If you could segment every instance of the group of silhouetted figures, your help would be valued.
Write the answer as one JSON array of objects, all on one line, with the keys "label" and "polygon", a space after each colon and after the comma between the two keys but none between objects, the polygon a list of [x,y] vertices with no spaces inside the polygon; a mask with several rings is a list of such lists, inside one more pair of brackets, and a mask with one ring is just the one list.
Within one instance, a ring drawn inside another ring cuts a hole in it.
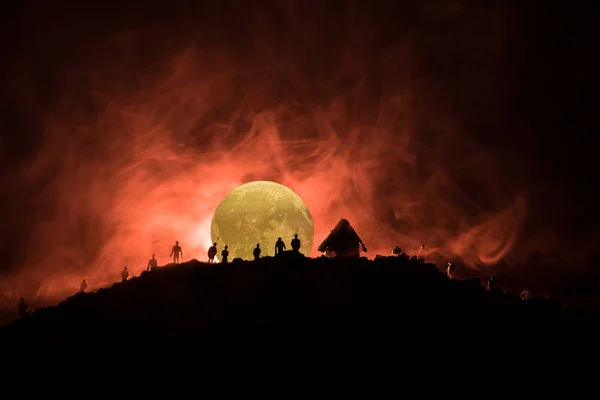
[{"label": "group of silhouetted figures", "polygon": [[[178,240],[176,243],[173,247],[171,252],[170,257],[173,257],[173,263],[179,264],[183,256],[183,252]],[[155,254],[153,254],[147,265],[146,271],[149,271],[158,267],[158,262]],[[121,272],[121,282],[127,281],[130,277],[128,266],[124,266],[123,270]],[[84,278],[80,285],[80,292],[83,293],[87,292],[88,286],[87,280]],[[22,308],[19,306],[19,310]],[[24,303],[24,301],[21,302]]]},{"label": "group of silhouetted figures", "polygon": [[[179,264],[183,258],[183,250],[178,241],[176,241],[169,256],[169,257],[173,257],[173,264]],[[208,258],[208,263],[213,263],[218,252],[216,241],[208,250],[207,254]],[[275,255],[281,254],[287,247],[280,236],[275,244]],[[291,241],[292,252],[299,253],[301,243],[297,233]],[[149,271],[158,267],[158,262],[155,254],[153,254],[147,265],[146,271]],[[229,254],[228,245],[225,245],[223,250],[221,252],[221,263],[229,263]],[[130,275],[127,266],[124,267],[121,273],[121,281],[124,282],[128,280]],[[257,244],[253,251],[254,260],[259,260],[261,253],[260,244]],[[80,291],[85,293],[87,290],[87,282],[85,278],[81,284]]]},{"label": "group of silhouetted figures", "polygon": [[[275,244],[275,256],[281,255],[286,249],[286,246],[281,237],[279,237]],[[208,250],[207,254],[208,258],[208,263],[214,263],[214,260],[218,252],[216,241]],[[296,233],[291,241],[291,248],[294,253],[299,253],[301,242]],[[221,263],[225,264],[229,262],[229,254],[228,245],[225,245],[223,250],[221,252]],[[253,250],[253,254],[254,260],[258,260],[261,256],[262,250],[259,242]]]},{"label": "group of silhouetted figures", "polygon": [[[169,257],[173,257],[173,263],[179,264],[183,258],[183,251],[177,240],[175,244],[173,247]],[[152,254],[152,258],[148,261],[146,271],[149,271],[158,267],[158,262],[155,254]],[[121,273],[121,278],[123,283],[129,279],[129,273],[128,268],[126,265]]]},{"label": "group of silhouetted figures", "polygon": [[[367,249],[361,239],[347,220],[341,219],[317,249],[328,257],[359,257],[361,250],[366,253]],[[183,250],[178,241],[176,241],[169,256],[173,258],[173,263],[179,264],[183,258]],[[282,255],[286,249],[286,245],[280,236],[275,243],[275,257]],[[18,307],[18,312],[21,317],[28,315],[30,311],[26,301],[21,297]],[[216,241],[207,251],[208,263],[213,264],[218,251]],[[301,242],[296,233],[290,244],[292,253],[299,254],[301,246]],[[418,262],[424,263],[427,256],[425,245],[421,245],[416,255]],[[392,256],[408,259],[410,258],[397,244],[392,251]],[[229,263],[229,254],[228,245],[226,244],[221,252],[221,263],[225,264]],[[146,271],[157,269],[158,263],[154,253],[148,262]],[[449,278],[454,279],[454,265],[448,261],[445,273]],[[262,250],[259,243],[253,250],[253,256],[255,261],[260,259]],[[121,275],[121,281],[126,282],[130,277],[128,266],[124,266]],[[487,289],[492,290],[496,288],[496,280],[493,275],[487,282]],[[85,278],[80,285],[80,292],[87,292],[88,286],[87,280]],[[530,299],[530,293],[525,289],[520,295],[523,300]]]}]

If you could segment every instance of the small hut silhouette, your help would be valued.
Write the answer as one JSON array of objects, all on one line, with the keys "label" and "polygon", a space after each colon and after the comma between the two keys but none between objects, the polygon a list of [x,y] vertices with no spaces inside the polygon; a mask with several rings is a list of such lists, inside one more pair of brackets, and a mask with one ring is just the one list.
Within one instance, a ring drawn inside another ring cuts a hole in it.
[{"label": "small hut silhouette", "polygon": [[328,235],[318,248],[318,252],[325,252],[326,257],[356,257],[360,256],[361,246],[363,252],[367,252],[367,249],[354,229],[346,219],[342,219],[336,223],[336,224]]}]

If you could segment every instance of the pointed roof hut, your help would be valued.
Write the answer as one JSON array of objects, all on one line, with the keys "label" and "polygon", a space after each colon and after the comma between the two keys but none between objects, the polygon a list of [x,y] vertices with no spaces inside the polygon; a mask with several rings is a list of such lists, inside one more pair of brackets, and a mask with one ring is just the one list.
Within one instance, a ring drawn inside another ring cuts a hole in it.
[{"label": "pointed roof hut", "polygon": [[359,236],[350,224],[346,219],[340,219],[333,228],[318,248],[318,252],[325,252],[328,257],[343,256],[360,256],[361,245],[363,253],[368,251]]}]

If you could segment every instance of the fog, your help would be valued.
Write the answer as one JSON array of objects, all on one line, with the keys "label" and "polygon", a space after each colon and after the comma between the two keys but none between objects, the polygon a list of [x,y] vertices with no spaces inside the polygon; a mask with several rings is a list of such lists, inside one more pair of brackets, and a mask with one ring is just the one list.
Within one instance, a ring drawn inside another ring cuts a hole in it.
[{"label": "fog", "polygon": [[455,1],[419,2],[419,6],[361,6],[357,3],[309,3],[291,1],[258,8],[242,2],[167,9],[168,23],[157,22],[162,9],[154,10],[151,23],[126,6],[120,13],[136,17],[118,17],[103,25],[112,12],[106,8],[85,11],[71,9],[57,31],[53,18],[36,9],[25,12],[23,26],[38,27],[27,34],[12,62],[10,91],[14,99],[37,123],[35,150],[11,172],[13,180],[34,191],[28,219],[32,221],[18,266],[2,280],[1,289],[10,302],[24,293],[28,298],[55,299],[75,291],[84,277],[93,289],[116,281],[124,264],[137,276],[153,253],[165,264],[174,241],[180,241],[187,258],[204,259],[210,240],[210,222],[217,204],[235,187],[254,180],[271,180],[288,186],[303,198],[315,222],[315,244],[309,256],[319,256],[316,247],[340,218],[348,218],[369,249],[366,255],[389,254],[396,244],[413,255],[421,244],[443,259],[459,260],[476,269],[525,256],[553,239],[544,232],[533,232],[524,242],[521,235],[531,209],[530,190],[535,167],[517,152],[507,153],[496,138],[516,134],[523,128],[507,105],[512,79],[506,60],[516,40],[514,12],[508,7],[465,5]]}]

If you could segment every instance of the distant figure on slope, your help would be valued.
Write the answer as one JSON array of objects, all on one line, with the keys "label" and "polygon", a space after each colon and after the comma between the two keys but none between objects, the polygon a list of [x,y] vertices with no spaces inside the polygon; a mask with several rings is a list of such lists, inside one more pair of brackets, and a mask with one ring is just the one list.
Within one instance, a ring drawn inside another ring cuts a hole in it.
[{"label": "distant figure on slope", "polygon": [[17,310],[19,314],[22,318],[30,314],[29,307],[27,303],[25,301],[23,297],[21,297],[18,305]]},{"label": "distant figure on slope", "polygon": [[183,254],[182,249],[179,245],[179,241],[176,241],[175,245],[173,246],[172,251],[170,255],[170,258],[172,255],[173,259],[173,262],[177,264],[180,262],[180,258],[183,258]]},{"label": "distant figure on slope", "polygon": [[286,249],[285,243],[283,242],[281,237],[279,237],[275,245],[275,255],[282,254],[284,250],[285,249]]},{"label": "distant figure on slope", "polygon": [[531,296],[529,291],[526,289],[522,291],[520,296],[521,300],[526,300],[530,299]]},{"label": "distant figure on slope", "polygon": [[346,219],[340,219],[323,242],[322,242],[318,248],[318,252],[325,252],[327,257],[359,257],[360,255],[361,247],[363,252],[367,252],[367,249],[361,239],[351,225]]},{"label": "distant figure on slope", "polygon": [[257,244],[253,251],[254,260],[257,261],[259,260],[261,252],[260,246],[261,245]]},{"label": "distant figure on slope", "polygon": [[447,275],[450,279],[453,279],[454,265],[450,262],[448,262],[446,271]]},{"label": "distant figure on slope", "polygon": [[222,259],[222,263],[226,264],[227,262],[228,264],[228,258],[229,254],[228,247],[229,246],[225,245],[224,249],[221,253]]},{"label": "distant figure on slope", "polygon": [[121,274],[122,279],[122,283],[123,282],[127,281],[129,276],[128,268],[129,267],[125,266]]},{"label": "distant figure on slope", "polygon": [[295,234],[294,237],[291,242],[291,246],[292,250],[296,253],[299,253],[299,250],[301,246],[301,242],[299,238],[298,240],[298,234]]},{"label": "distant figure on slope", "polygon": [[147,270],[148,271],[152,270],[158,267],[157,261],[155,257],[155,254],[152,254],[152,258],[148,261]]},{"label": "distant figure on slope", "polygon": [[85,293],[86,292],[88,287],[87,280],[85,279],[84,278],[80,286],[80,291],[81,293]]},{"label": "distant figure on slope", "polygon": [[393,248],[392,254],[393,256],[400,257],[403,253],[402,249],[397,245]]},{"label": "distant figure on slope", "polygon": [[210,247],[209,248],[207,253],[208,257],[208,263],[214,263],[214,259],[217,254],[217,244],[216,242]]},{"label": "distant figure on slope", "polygon": [[421,245],[417,253],[417,258],[418,260],[422,260],[424,261],[427,255],[427,251],[425,249],[425,245]]},{"label": "distant figure on slope", "polygon": [[487,289],[490,290],[495,289],[496,287],[496,281],[495,276],[491,276],[488,281],[487,284]]}]

